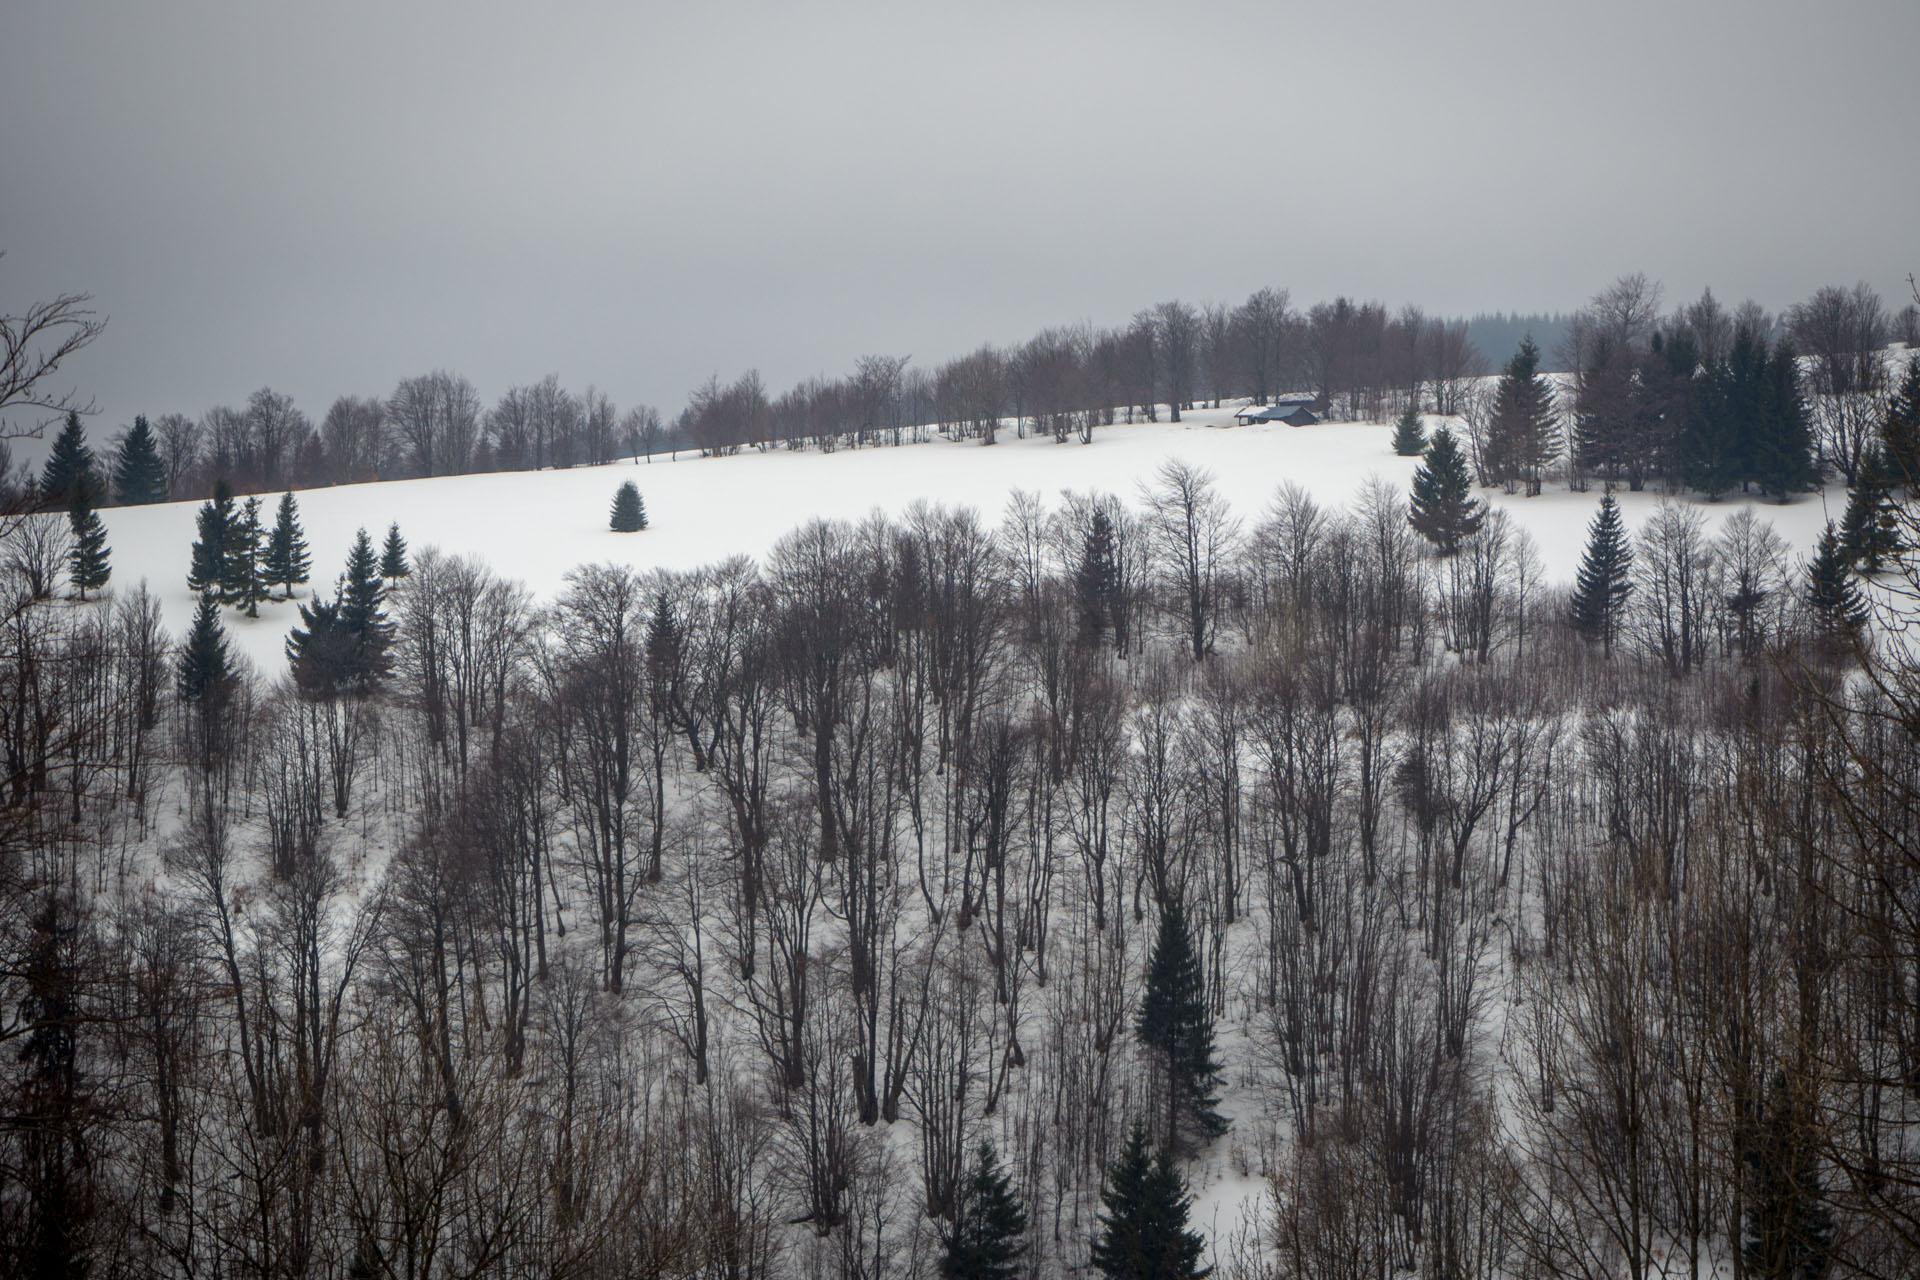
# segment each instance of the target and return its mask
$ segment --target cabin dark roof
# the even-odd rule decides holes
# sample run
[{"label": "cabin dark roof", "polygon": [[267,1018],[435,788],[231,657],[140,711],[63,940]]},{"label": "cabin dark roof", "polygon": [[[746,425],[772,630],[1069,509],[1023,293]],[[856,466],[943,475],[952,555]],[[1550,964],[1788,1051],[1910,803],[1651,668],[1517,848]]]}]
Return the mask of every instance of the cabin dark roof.
[{"label": "cabin dark roof", "polygon": [[1320,420],[1312,413],[1307,403],[1299,401],[1282,401],[1271,405],[1261,406],[1251,406],[1236,413],[1235,418],[1242,423],[1267,422],[1285,422],[1291,425],[1312,425]]}]

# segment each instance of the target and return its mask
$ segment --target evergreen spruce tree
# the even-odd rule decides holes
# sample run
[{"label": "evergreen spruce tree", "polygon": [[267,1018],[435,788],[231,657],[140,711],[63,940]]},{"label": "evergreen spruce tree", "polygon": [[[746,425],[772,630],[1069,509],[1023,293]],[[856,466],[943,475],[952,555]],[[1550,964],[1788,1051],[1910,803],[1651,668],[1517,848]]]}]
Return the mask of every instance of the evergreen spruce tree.
[{"label": "evergreen spruce tree", "polygon": [[293,493],[286,491],[278,504],[275,523],[267,541],[262,577],[269,587],[279,584],[286,598],[292,598],[296,586],[309,580],[311,565],[309,549],[299,522],[297,506]]},{"label": "evergreen spruce tree", "polygon": [[331,700],[358,687],[358,643],[341,622],[341,598],[337,594],[331,602],[317,598],[299,605],[300,625],[291,629],[284,647],[296,688],[303,697],[315,700]]},{"label": "evergreen spruce tree", "polygon": [[938,1267],[943,1280],[1012,1280],[1024,1274],[1019,1262],[1027,1247],[1022,1238],[1027,1228],[1027,1215],[1006,1174],[1000,1170],[992,1145],[983,1142],[977,1151],[974,1169],[961,1191],[952,1222],[939,1233],[945,1252]]},{"label": "evergreen spruce tree", "polygon": [[1898,514],[1891,493],[1891,465],[1884,451],[1874,450],[1863,457],[1840,527],[1841,549],[1850,565],[1867,574],[1880,572],[1886,561],[1902,551]]},{"label": "evergreen spruce tree", "polygon": [[1819,1163],[1803,1110],[1787,1101],[1784,1078],[1776,1074],[1766,1115],[1757,1125],[1744,1159],[1747,1167],[1747,1198],[1742,1248],[1748,1275],[1769,1280],[1821,1280],[1828,1272],[1835,1232],[1832,1213],[1824,1198]]},{"label": "evergreen spruce tree", "polygon": [[1079,560],[1074,572],[1074,585],[1081,637],[1096,645],[1103,640],[1113,621],[1113,605],[1118,592],[1118,566],[1112,522],[1106,512],[1095,509],[1084,534]]},{"label": "evergreen spruce tree", "polygon": [[1736,334],[1726,365],[1724,438],[1730,453],[1730,480],[1745,487],[1758,475],[1757,442],[1761,420],[1767,409],[1769,351],[1764,335],[1743,331]]},{"label": "evergreen spruce tree", "polygon": [[1528,496],[1540,494],[1544,469],[1560,454],[1561,446],[1551,385],[1539,371],[1540,355],[1530,336],[1524,339],[1503,373],[1497,387],[1487,435],[1485,459],[1491,478],[1510,487],[1523,482]]},{"label": "evergreen spruce tree", "polygon": [[201,508],[197,516],[198,538],[193,545],[188,584],[196,594],[215,593],[218,597],[228,577],[227,563],[229,543],[233,540],[234,516],[232,490],[223,479],[216,482],[212,498]]},{"label": "evergreen spruce tree", "polygon": [[1818,544],[1814,558],[1809,566],[1806,600],[1818,627],[1831,639],[1853,634],[1865,625],[1869,615],[1867,606],[1857,590],[1835,527],[1829,520]]},{"label": "evergreen spruce tree", "polygon": [[380,575],[390,583],[410,575],[410,568],[407,558],[407,544],[396,521],[390,525],[384,544],[380,566]]},{"label": "evergreen spruce tree", "polygon": [[644,646],[650,693],[663,717],[678,697],[685,640],[684,629],[667,594],[661,591],[656,596],[648,617]]},{"label": "evergreen spruce tree", "polygon": [[146,505],[164,501],[167,495],[166,469],[150,424],[144,415],[137,415],[121,446],[114,474],[114,490],[117,501],[123,505]]},{"label": "evergreen spruce tree", "polygon": [[385,584],[378,570],[378,560],[366,529],[358,530],[348,558],[345,575],[339,593],[339,622],[351,639],[353,652],[348,677],[353,684],[366,687],[378,682],[389,670],[388,649],[392,642],[393,628],[384,610],[386,595]]},{"label": "evergreen spruce tree", "polygon": [[1410,401],[1406,409],[1397,421],[1391,444],[1397,456],[1416,457],[1425,452],[1427,443],[1421,415],[1415,402]]},{"label": "evergreen spruce tree", "polygon": [[1631,591],[1632,550],[1614,497],[1609,493],[1602,497],[1599,509],[1590,526],[1589,540],[1578,575],[1571,603],[1571,621],[1576,630],[1588,640],[1600,639],[1605,653],[1610,656],[1612,640],[1617,633],[1625,602]]},{"label": "evergreen spruce tree", "polygon": [[77,412],[69,411],[44,466],[39,484],[40,497],[47,506],[70,506],[83,502],[90,506],[98,502],[104,491],[99,479],[93,453],[89,446]]},{"label": "evergreen spruce tree", "polygon": [[1882,431],[1893,481],[1911,490],[1920,489],[1920,358],[1909,359],[1902,383],[1889,405]]},{"label": "evergreen spruce tree", "polygon": [[[1732,357],[1711,364],[1688,385],[1679,444],[1682,481],[1688,486],[1715,500],[1738,484],[1745,473],[1744,433],[1740,423],[1744,393],[1738,395]],[[1749,367],[1752,356],[1752,338],[1743,330],[1736,336],[1735,349],[1740,355],[1742,370]]]},{"label": "evergreen spruce tree", "polygon": [[1576,383],[1571,418],[1571,470],[1584,488],[1584,476],[1597,475],[1608,483],[1622,479],[1628,471],[1627,462],[1632,450],[1631,438],[1637,420],[1639,380],[1635,378],[1635,353],[1603,333],[1593,343]]},{"label": "evergreen spruce tree", "polygon": [[262,534],[258,498],[249,496],[239,516],[230,525],[226,548],[225,571],[222,578],[221,593],[223,602],[243,611],[250,617],[258,617],[258,602],[268,598],[267,583],[262,572]]},{"label": "evergreen spruce tree", "polygon": [[1465,539],[1479,530],[1486,516],[1484,505],[1471,497],[1471,478],[1452,432],[1443,426],[1433,433],[1425,460],[1413,477],[1409,517],[1410,524],[1443,555],[1453,555]]},{"label": "evergreen spruce tree", "polygon": [[74,542],[69,553],[69,574],[80,599],[84,601],[89,591],[104,588],[111,577],[105,527],[97,512],[85,502],[77,502],[69,508],[69,519]]},{"label": "evergreen spruce tree", "polygon": [[1200,1280],[1212,1270],[1199,1265],[1205,1242],[1187,1227],[1190,1202],[1184,1181],[1173,1167],[1171,1155],[1165,1147],[1151,1154],[1145,1127],[1137,1121],[1116,1164],[1110,1169],[1101,1196],[1103,1211],[1098,1218],[1100,1230],[1092,1246],[1091,1263],[1095,1270],[1110,1280]]},{"label": "evergreen spruce tree", "polygon": [[1809,488],[1817,478],[1813,440],[1799,386],[1793,348],[1783,341],[1769,356],[1761,343],[1762,360],[1749,439],[1751,451],[1750,475],[1763,491],[1784,502],[1789,494]]},{"label": "evergreen spruce tree", "polygon": [[219,602],[211,591],[201,593],[194,621],[180,650],[176,666],[176,690],[181,700],[189,704],[203,704],[214,701],[224,692],[234,678],[235,668],[225,632],[219,617]]},{"label": "evergreen spruce tree", "polygon": [[1628,433],[1622,464],[1630,491],[1642,491],[1648,478],[1663,478],[1675,484],[1684,483],[1684,437],[1687,429],[1689,405],[1695,389],[1700,362],[1698,341],[1684,328],[1666,337],[1656,331],[1646,354],[1638,363],[1634,414]]},{"label": "evergreen spruce tree", "polygon": [[634,481],[625,481],[617,490],[610,517],[610,529],[620,532],[634,532],[646,529],[648,524],[642,497]]},{"label": "evergreen spruce tree", "polygon": [[1163,1074],[1166,1092],[1166,1130],[1168,1146],[1185,1147],[1184,1130],[1191,1126],[1203,1140],[1224,1134],[1228,1124],[1217,1110],[1222,1065],[1215,1054],[1212,1018],[1205,996],[1204,979],[1183,907],[1175,900],[1162,909],[1156,942],[1148,967],[1145,996],[1135,1024],[1139,1036],[1155,1053]]}]

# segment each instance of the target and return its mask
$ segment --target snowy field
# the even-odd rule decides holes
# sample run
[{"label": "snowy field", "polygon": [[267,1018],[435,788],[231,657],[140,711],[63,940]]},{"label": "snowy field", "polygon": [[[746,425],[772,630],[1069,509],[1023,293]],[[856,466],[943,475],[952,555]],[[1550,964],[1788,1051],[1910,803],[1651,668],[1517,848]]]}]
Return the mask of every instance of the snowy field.
[{"label": "snowy field", "polygon": [[[735,555],[762,556],[786,533],[813,516],[859,519],[876,508],[896,515],[918,500],[976,508],[989,523],[997,522],[1015,489],[1033,491],[1052,506],[1063,490],[1114,492],[1131,501],[1164,460],[1179,458],[1210,470],[1237,515],[1251,526],[1283,483],[1300,484],[1325,506],[1345,506],[1372,473],[1405,492],[1419,460],[1394,456],[1389,425],[1235,426],[1231,409],[1191,412],[1183,422],[1100,427],[1091,446],[1002,433],[993,447],[937,438],[922,444],[820,453],[778,451],[705,459],[694,454],[562,471],[500,473],[306,490],[296,494],[313,558],[313,587],[329,593],[357,528],[366,527],[378,546],[390,521],[398,521],[412,551],[435,545],[446,553],[477,556],[502,576],[524,582],[543,600],[554,596],[567,570],[584,563],[617,561],[642,568],[690,569]],[[178,637],[189,625],[195,600],[185,585],[199,502],[106,510],[115,588],[126,589],[144,578],[162,603],[167,628]],[[1599,492],[1575,493],[1551,485],[1535,499],[1477,490],[1504,509],[1533,537],[1552,580],[1572,582]],[[294,603],[264,605],[257,621],[223,611],[235,643],[268,675],[279,673],[285,632],[298,621]],[[1843,488],[1758,508],[1797,552],[1806,554],[1829,516],[1837,521],[1846,504]],[[639,534],[615,534],[606,527],[614,490],[629,478],[642,488],[651,527]],[[1656,493],[1618,494],[1628,526],[1636,529],[1662,500]],[[1712,532],[1741,502],[1699,503]],[[271,524],[275,495],[262,495],[262,523]]]}]

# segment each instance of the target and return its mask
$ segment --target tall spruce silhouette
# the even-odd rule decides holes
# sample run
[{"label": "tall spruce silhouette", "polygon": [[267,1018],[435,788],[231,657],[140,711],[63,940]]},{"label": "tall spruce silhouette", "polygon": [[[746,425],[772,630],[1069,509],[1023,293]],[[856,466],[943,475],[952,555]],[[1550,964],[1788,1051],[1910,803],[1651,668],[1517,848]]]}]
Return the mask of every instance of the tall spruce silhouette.
[{"label": "tall spruce silhouette", "polygon": [[246,613],[250,617],[258,617],[258,604],[268,598],[267,583],[263,574],[262,537],[259,498],[250,496],[230,526],[226,546],[226,563],[222,586],[223,600]]},{"label": "tall spruce silhouette", "polygon": [[277,508],[275,523],[269,536],[264,560],[263,577],[268,585],[280,585],[286,598],[292,598],[296,586],[309,580],[311,561],[309,550],[299,521],[296,501],[291,491],[283,494]]},{"label": "tall spruce silhouette", "polygon": [[226,634],[219,617],[219,604],[212,592],[200,594],[194,620],[180,649],[175,669],[176,691],[181,701],[191,705],[201,705],[215,701],[235,679],[236,671]]},{"label": "tall spruce silhouette", "polygon": [[1839,530],[1841,548],[1850,564],[1866,574],[1878,573],[1902,548],[1899,514],[1891,492],[1893,466],[1884,450],[1874,450],[1863,456]]},{"label": "tall spruce silhouette", "polygon": [[1135,1025],[1140,1038],[1154,1053],[1162,1073],[1167,1145],[1186,1150],[1188,1134],[1205,1141],[1224,1133],[1228,1125],[1217,1109],[1222,1066],[1215,1052],[1212,1016],[1205,997],[1204,978],[1183,906],[1175,899],[1162,908],[1156,941],[1148,967],[1145,997]]},{"label": "tall spruce silhouette", "polygon": [[1446,557],[1457,552],[1462,542],[1480,529],[1487,515],[1483,504],[1471,497],[1472,480],[1454,434],[1444,426],[1433,432],[1424,461],[1413,477],[1409,515],[1410,525]]},{"label": "tall spruce silhouette", "polygon": [[1610,492],[1604,495],[1589,530],[1589,539],[1578,574],[1570,608],[1570,619],[1576,631],[1589,640],[1599,640],[1609,657],[1632,587],[1632,550],[1615,499]]},{"label": "tall spruce silhouette", "polygon": [[69,575],[80,599],[85,601],[89,591],[97,591],[107,586],[111,573],[106,529],[100,517],[90,504],[78,501],[68,510],[73,542],[69,555]]},{"label": "tall spruce silhouette", "polygon": [[1856,634],[1869,618],[1869,611],[1853,580],[1853,575],[1835,527],[1829,520],[1817,545],[1814,557],[1809,566],[1805,599],[1817,626],[1829,640],[1844,639]]},{"label": "tall spruce silhouette", "polygon": [[233,540],[235,518],[232,489],[224,479],[216,482],[212,496],[197,513],[197,538],[192,548],[188,581],[189,588],[197,594],[213,593],[218,601],[229,578],[228,562],[229,544]]},{"label": "tall spruce silhouette", "polygon": [[1114,622],[1114,608],[1119,586],[1118,569],[1112,521],[1104,511],[1094,510],[1083,538],[1080,555],[1074,574],[1074,585],[1081,637],[1096,645],[1104,639]]},{"label": "tall spruce silhouette", "polygon": [[38,487],[42,502],[49,507],[69,507],[83,502],[90,506],[98,502],[104,492],[93,453],[86,440],[85,432],[77,412],[69,411],[44,465]]},{"label": "tall spruce silhouette", "polygon": [[393,639],[393,627],[385,612],[386,589],[371,540],[365,529],[360,528],[351,547],[339,596],[339,624],[351,639],[354,652],[348,677],[363,688],[375,684],[391,669],[388,651]]},{"label": "tall spruce silhouette", "polygon": [[138,415],[121,445],[114,473],[114,490],[117,501],[123,505],[145,505],[164,501],[167,495],[166,467],[150,424],[144,415]]},{"label": "tall spruce silhouette", "polygon": [[407,556],[408,547],[397,522],[392,522],[389,527],[383,547],[380,565],[380,574],[390,584],[411,574]]}]

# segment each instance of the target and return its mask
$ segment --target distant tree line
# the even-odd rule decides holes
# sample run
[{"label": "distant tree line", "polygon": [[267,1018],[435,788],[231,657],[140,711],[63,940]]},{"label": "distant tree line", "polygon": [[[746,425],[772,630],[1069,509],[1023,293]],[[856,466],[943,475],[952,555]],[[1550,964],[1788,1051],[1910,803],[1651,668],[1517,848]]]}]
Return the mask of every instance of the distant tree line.
[{"label": "distant tree line", "polygon": [[990,444],[1008,427],[1020,434],[1089,442],[1099,426],[1146,421],[1244,397],[1264,401],[1290,392],[1310,395],[1324,410],[1344,417],[1373,418],[1413,401],[1443,413],[1458,412],[1464,383],[1486,367],[1460,322],[1437,321],[1413,306],[1390,314],[1382,304],[1339,299],[1300,310],[1283,289],[1262,289],[1237,306],[1168,301],[1142,311],[1122,327],[1053,327],[1014,347],[987,346],[928,369],[915,368],[902,357],[864,356],[847,379],[810,379],[773,398],[753,371],[727,384],[716,378],[696,390],[678,424],[688,441],[705,452],[726,453],[745,448],[841,448],[924,439],[933,433]]},{"label": "distant tree line", "polygon": [[605,395],[591,388],[579,395],[564,390],[553,375],[536,384],[510,388],[491,409],[485,407],[468,379],[440,371],[403,380],[385,397],[340,396],[317,425],[284,394],[262,387],[240,408],[219,406],[196,418],[176,413],[136,418],[101,457],[93,453],[77,413],[70,413],[40,476],[8,476],[12,502],[67,503],[77,486],[95,505],[131,505],[204,496],[222,479],[241,494],[375,480],[598,464],[660,450],[669,438],[656,410],[644,404],[619,413]]},{"label": "distant tree line", "polygon": [[[1773,424],[1785,413],[1778,373],[1803,356],[1807,372],[1796,391],[1814,439],[1814,466],[1852,481],[1863,442],[1884,405],[1890,374],[1872,354],[1891,341],[1920,338],[1913,306],[1892,315],[1866,285],[1825,288],[1778,319],[1754,303],[1723,309],[1711,293],[1667,317],[1658,314],[1659,287],[1631,275],[1572,316],[1476,316],[1470,321],[1433,318],[1412,305],[1391,313],[1383,304],[1342,298],[1297,308],[1286,289],[1260,289],[1238,305],[1164,302],[1136,314],[1127,324],[1054,327],[1009,347],[985,346],[931,367],[902,356],[865,355],[842,377],[808,379],[775,394],[755,371],[724,381],[716,375],[689,393],[687,405],[671,422],[650,405],[621,411],[596,389],[574,393],[553,376],[508,390],[490,408],[467,379],[445,370],[403,379],[385,397],[340,396],[316,424],[283,394],[261,387],[241,406],[140,418],[118,435],[91,477],[93,505],[201,497],[222,477],[240,493],[384,479],[601,464],[681,448],[724,454],[749,449],[814,448],[821,451],[924,440],[934,433],[991,444],[1004,429],[1053,439],[1091,441],[1097,427],[1284,394],[1310,395],[1320,411],[1342,419],[1385,421],[1408,410],[1483,417],[1488,354],[1500,359],[1530,343],[1535,373],[1559,367],[1547,408],[1555,432],[1542,446],[1475,456],[1483,482],[1534,487],[1546,472],[1639,488],[1650,482],[1711,491],[1749,483],[1775,489],[1794,486],[1778,449],[1750,441],[1755,414]],[[64,474],[8,483],[62,506]],[[1773,448],[1772,463],[1744,460]]]}]

